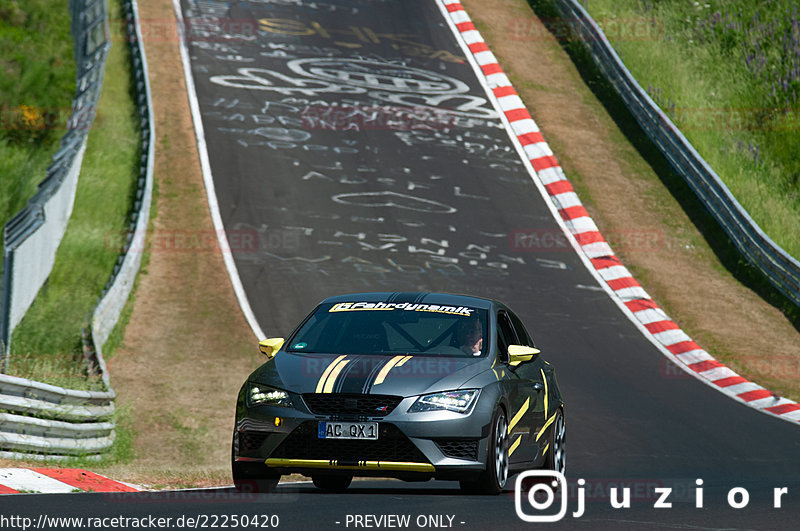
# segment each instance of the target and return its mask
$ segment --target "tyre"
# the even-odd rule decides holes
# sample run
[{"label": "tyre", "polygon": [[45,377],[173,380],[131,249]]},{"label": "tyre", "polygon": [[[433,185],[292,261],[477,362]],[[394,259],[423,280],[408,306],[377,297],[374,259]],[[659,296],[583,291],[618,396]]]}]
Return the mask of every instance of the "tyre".
[{"label": "tyre", "polygon": [[266,493],[274,491],[280,479],[280,476],[254,475],[242,472],[241,468],[238,464],[234,464],[233,469],[233,480],[235,489],[240,492],[251,493]]},{"label": "tyre", "polygon": [[331,492],[344,492],[349,486],[352,480],[352,476],[324,475],[312,476],[313,484],[318,488],[324,491]]},{"label": "tyre", "polygon": [[232,447],[231,458],[231,462],[232,476],[235,489],[240,492],[251,493],[265,493],[274,491],[280,479],[280,475],[270,471],[265,465],[256,463],[244,463],[236,462]]},{"label": "tyre", "polygon": [[494,413],[487,454],[486,470],[474,481],[461,481],[461,489],[468,493],[475,493],[496,495],[503,491],[507,482],[509,466],[508,447],[508,426],[505,412],[499,407]]},{"label": "tyre", "polygon": [[549,447],[545,458],[544,469],[557,471],[564,475],[566,467],[566,426],[563,411],[559,409],[556,414],[556,418],[551,429],[549,440]]}]

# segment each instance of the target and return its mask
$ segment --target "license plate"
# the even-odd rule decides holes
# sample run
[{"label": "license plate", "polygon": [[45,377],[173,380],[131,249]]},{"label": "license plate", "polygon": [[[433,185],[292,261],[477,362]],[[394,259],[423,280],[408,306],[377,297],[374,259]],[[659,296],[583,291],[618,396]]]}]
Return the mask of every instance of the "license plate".
[{"label": "license plate", "polygon": [[318,427],[318,438],[323,439],[353,439],[378,440],[378,423],[374,422],[336,422],[320,421]]}]

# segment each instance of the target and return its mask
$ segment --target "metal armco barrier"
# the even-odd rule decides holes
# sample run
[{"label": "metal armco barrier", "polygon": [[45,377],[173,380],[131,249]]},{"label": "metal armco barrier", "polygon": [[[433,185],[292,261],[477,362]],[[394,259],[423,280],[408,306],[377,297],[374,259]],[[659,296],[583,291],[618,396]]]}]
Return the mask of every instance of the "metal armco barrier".
[{"label": "metal armco barrier", "polygon": [[2,455],[9,456],[22,453],[24,457],[47,456],[47,458],[94,454],[107,450],[114,442],[114,425],[110,418],[114,412],[114,390],[103,392],[72,390],[7,375],[0,375],[0,410],[5,411],[0,414],[0,449],[5,450]]},{"label": "metal armco barrier", "polygon": [[[135,87],[141,127],[142,145],[137,194],[125,247],[92,315],[90,326],[84,332],[84,350],[89,352],[89,371],[101,375],[108,391],[88,391],[67,389],[21,378],[0,374],[0,457],[21,457],[31,459],[64,459],[78,455],[96,459],[111,447],[115,438],[113,417],[115,394],[109,383],[109,377],[102,354],[102,348],[118,320],[132,289],[140,264],[151,203],[153,180],[154,131],[150,93],[145,55],[141,43],[136,0],[125,0],[127,34],[130,44]],[[105,0],[85,3],[92,10],[101,6],[107,20]],[[85,17],[73,11],[73,30]]]},{"label": "metal armco barrier", "polygon": [[97,104],[101,91],[106,58],[110,45],[109,41],[107,0],[70,0],[69,8],[72,15],[72,30],[77,68],[76,75],[76,93],[72,105],[72,113],[67,125],[68,132],[61,138],[60,147],[46,173],[45,179],[39,183],[38,190],[27,206],[5,225],[0,303],[0,370],[5,368],[10,350],[11,335],[33,302],[52,269],[56,252],[65,232],[72,210],[83,155],[89,130],[94,120]]},{"label": "metal armco barrier", "polygon": [[705,162],[675,125],[641,87],[623,63],[599,27],[577,0],[553,0],[561,15],[587,47],[596,63],[607,79],[612,83],[639,124],[700,199],[731,239],[743,256],[754,266],[779,290],[800,307],[800,262],[782,249],[767,236],[742,207],[711,167]]},{"label": "metal armco barrier", "polygon": [[142,254],[145,248],[145,241],[152,196],[155,135],[151,98],[146,59],[142,44],[136,0],[126,0],[124,4],[126,21],[126,33],[130,46],[137,106],[139,114],[141,135],[141,152],[137,194],[123,254],[121,255],[92,315],[90,326],[83,334],[84,351],[89,353],[89,372],[101,375],[106,385],[110,385],[102,350],[121,314],[132,290],[141,262]]}]

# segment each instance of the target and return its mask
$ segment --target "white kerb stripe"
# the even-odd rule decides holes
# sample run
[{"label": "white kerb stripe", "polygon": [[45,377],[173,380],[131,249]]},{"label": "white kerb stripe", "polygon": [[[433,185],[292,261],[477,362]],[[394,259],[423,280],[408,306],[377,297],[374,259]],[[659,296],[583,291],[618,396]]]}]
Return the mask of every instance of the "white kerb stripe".
[{"label": "white kerb stripe", "polygon": [[536,125],[535,121],[529,118],[527,118],[522,120],[518,120],[510,123],[515,135],[520,136],[531,133],[539,132],[538,126]]},{"label": "white kerb stripe", "polygon": [[503,111],[507,111],[517,109],[524,109],[525,107],[521,99],[518,95],[512,94],[513,95],[504,96],[497,99],[498,103]]},{"label": "white kerb stripe", "polygon": [[[598,272],[605,281],[607,282],[618,279],[631,277],[631,274],[629,270],[623,266],[614,266],[598,270]],[[658,321],[662,321],[665,319],[662,317],[660,315]],[[635,315],[638,317],[638,314]]]},{"label": "white kerb stripe", "polygon": [[629,287],[613,291],[618,297],[624,301],[638,300],[645,299],[649,300],[651,299],[649,295],[643,288],[637,286],[635,287]]},{"label": "white kerb stripe", "polygon": [[653,334],[653,337],[663,344],[663,345],[668,346],[687,341],[691,341],[691,339],[686,333],[679,329],[675,329]]},{"label": "white kerb stripe", "polygon": [[713,369],[699,373],[703,377],[711,381],[715,381],[734,376],[738,376],[739,375],[728,367],[718,367]]},{"label": "white kerb stripe", "polygon": [[552,156],[553,154],[546,142],[538,142],[540,143],[528,144],[523,147],[525,153],[530,160],[535,160],[544,157]]},{"label": "white kerb stripe", "polygon": [[[597,242],[589,244],[583,245],[581,247],[585,254],[590,258],[598,258],[610,256],[614,256],[613,251],[607,242]],[[638,298],[645,298],[649,299],[651,297],[648,296],[644,297],[635,297]],[[643,294],[644,290],[642,290]],[[617,292],[618,296],[619,292]]]},{"label": "white kerb stripe", "polygon": [[468,30],[470,31],[461,32],[461,35],[467,45],[476,44],[474,43],[484,42],[483,38],[478,31],[474,30]]},{"label": "white kerb stripe", "polygon": [[456,24],[470,21],[468,14],[463,10],[457,10],[449,13],[452,21]]},{"label": "white kerb stripe", "polygon": [[779,397],[777,401],[772,405],[767,407],[783,406],[781,405],[791,404],[795,404],[797,403],[789,399],[781,397]]},{"label": "white kerb stripe", "polygon": [[588,232],[598,232],[599,230],[592,218],[583,215],[582,217],[571,219],[564,222],[568,229],[574,234],[580,234]]},{"label": "white kerb stripe", "polygon": [[566,180],[565,176],[562,169],[557,166],[555,167],[551,167],[537,172],[537,176],[544,186],[552,183]]},{"label": "white kerb stripe", "polygon": [[744,393],[760,389],[760,386],[752,382],[745,382],[738,384],[723,388],[722,388],[724,392],[735,396]]},{"label": "white kerb stripe", "polygon": [[800,421],[800,410],[796,410],[791,412],[780,415],[782,417],[780,418],[785,418],[793,420]]},{"label": "white kerb stripe", "polygon": [[759,409],[768,407],[772,407],[778,405],[780,405],[778,400],[773,397],[766,397],[766,398],[750,401],[746,403],[753,407],[759,408]]},{"label": "white kerb stripe", "polygon": [[442,0],[443,5],[460,4],[460,0]]},{"label": "white kerb stripe", "polygon": [[18,491],[30,491],[42,493],[69,493],[74,491],[75,487],[28,469],[7,468],[5,469],[0,469],[0,484],[4,485]]},{"label": "white kerb stripe", "polygon": [[579,198],[575,192],[563,192],[565,193],[557,194],[551,196],[555,202],[556,202],[560,209],[564,209],[577,206],[583,206]]},{"label": "white kerb stripe", "polygon": [[[668,316],[664,311],[659,308],[653,309],[648,309],[636,312],[634,314],[638,321],[645,325],[657,322],[666,321],[670,320]],[[621,265],[616,267],[622,267]]]},{"label": "white kerb stripe", "polygon": [[714,359],[714,358],[705,351],[701,349],[697,349],[691,351],[679,354],[676,355],[676,358],[683,363],[688,366],[697,363]]},{"label": "white kerb stripe", "polygon": [[491,64],[497,64],[498,61],[494,54],[490,51],[483,51],[472,54],[479,65],[483,66]]},{"label": "white kerb stripe", "polygon": [[503,72],[497,73],[486,76],[486,81],[490,88],[494,88],[508,86],[511,84],[508,78]]}]

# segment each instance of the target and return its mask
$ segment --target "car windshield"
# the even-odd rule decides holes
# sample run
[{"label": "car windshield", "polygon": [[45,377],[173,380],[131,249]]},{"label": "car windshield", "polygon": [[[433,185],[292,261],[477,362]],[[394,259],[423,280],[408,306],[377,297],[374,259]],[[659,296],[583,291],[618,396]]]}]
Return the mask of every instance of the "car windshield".
[{"label": "car windshield", "polygon": [[435,304],[374,302],[351,302],[323,304],[318,307],[288,342],[286,350],[292,352],[325,353],[354,355],[363,354],[419,354],[476,357],[483,355],[489,346],[485,343],[487,320],[486,310],[469,307]]}]

